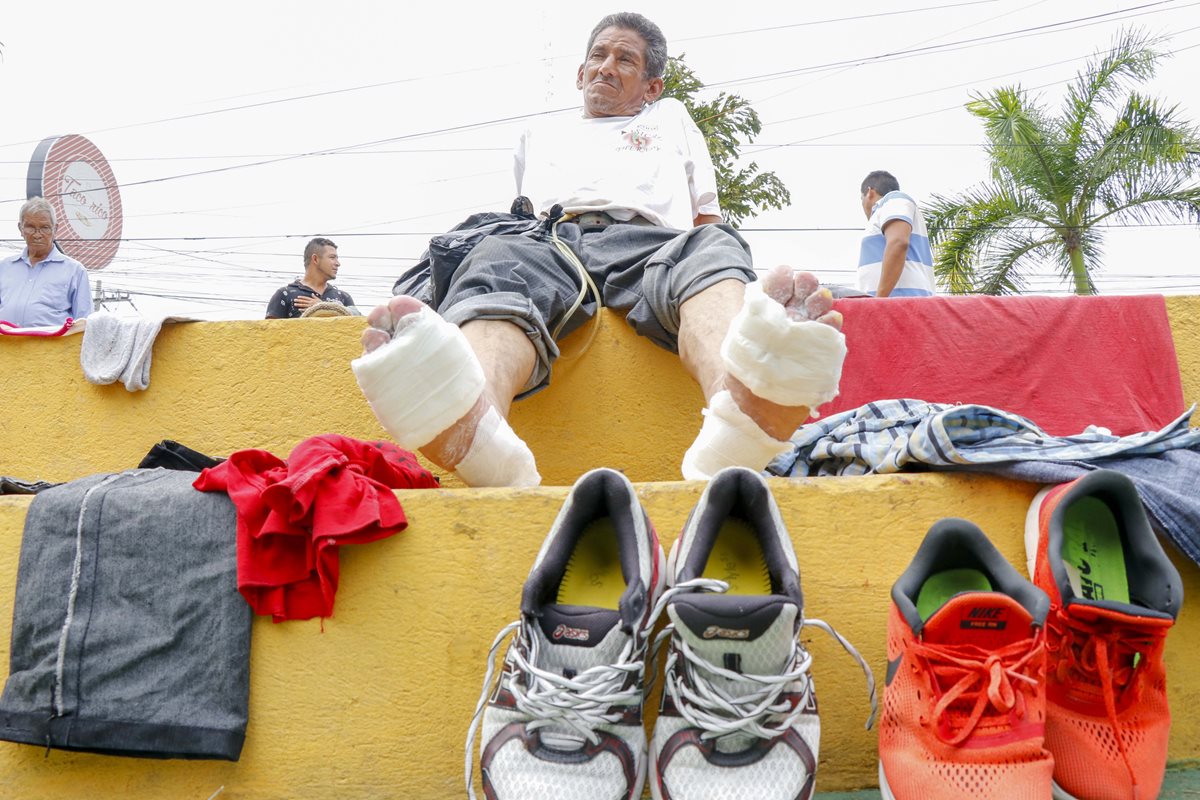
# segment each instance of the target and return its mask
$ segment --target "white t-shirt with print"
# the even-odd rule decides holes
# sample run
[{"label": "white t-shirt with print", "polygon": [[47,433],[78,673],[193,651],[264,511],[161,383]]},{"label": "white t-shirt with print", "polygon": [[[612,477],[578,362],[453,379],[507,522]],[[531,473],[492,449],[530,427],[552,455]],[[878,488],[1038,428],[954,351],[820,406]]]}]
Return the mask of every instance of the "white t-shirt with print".
[{"label": "white t-shirt with print", "polygon": [[683,230],[692,227],[695,216],[720,213],[715,174],[705,140],[680,101],[665,97],[645,107],[635,117],[570,117],[544,118],[524,131],[514,155],[517,192],[529,198],[538,214],[559,203],[568,212],[603,211],[620,220],[639,215],[660,226]]}]

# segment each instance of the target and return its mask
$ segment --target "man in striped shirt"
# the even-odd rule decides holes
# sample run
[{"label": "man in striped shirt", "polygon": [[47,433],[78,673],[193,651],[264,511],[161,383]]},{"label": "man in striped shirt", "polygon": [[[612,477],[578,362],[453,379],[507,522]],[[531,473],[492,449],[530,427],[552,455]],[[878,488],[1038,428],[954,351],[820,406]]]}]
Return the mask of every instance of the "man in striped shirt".
[{"label": "man in striped shirt", "polygon": [[914,199],[900,191],[898,180],[888,172],[880,170],[868,174],[861,184],[862,207],[868,220],[861,246],[858,273],[858,289],[876,297],[929,296],[935,293],[932,253],[924,221]]}]

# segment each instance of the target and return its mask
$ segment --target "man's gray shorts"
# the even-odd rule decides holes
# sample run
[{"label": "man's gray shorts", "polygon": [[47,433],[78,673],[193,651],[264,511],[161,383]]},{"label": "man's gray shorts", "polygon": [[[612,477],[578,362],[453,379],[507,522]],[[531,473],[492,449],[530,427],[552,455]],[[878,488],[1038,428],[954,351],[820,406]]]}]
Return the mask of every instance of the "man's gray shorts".
[{"label": "man's gray shorts", "polygon": [[[583,229],[575,223],[559,223],[557,237],[575,253],[599,289],[604,306],[626,312],[626,319],[639,334],[676,353],[680,306],[692,296],[727,278],[751,283],[755,278],[748,244],[729,225],[703,225],[684,231],[643,225],[613,224],[599,230]],[[447,320],[459,325],[478,319],[511,321],[525,330],[536,350],[537,364],[522,396],[544,388],[549,380],[550,366],[560,353],[551,332],[558,331],[559,339],[585,323],[596,313],[595,299],[590,292],[581,306],[564,324],[564,318],[580,293],[581,283],[577,268],[558,250],[544,226],[519,235],[496,235],[482,239],[445,283],[427,288],[401,278],[395,293],[419,295],[431,289],[432,306]]]}]

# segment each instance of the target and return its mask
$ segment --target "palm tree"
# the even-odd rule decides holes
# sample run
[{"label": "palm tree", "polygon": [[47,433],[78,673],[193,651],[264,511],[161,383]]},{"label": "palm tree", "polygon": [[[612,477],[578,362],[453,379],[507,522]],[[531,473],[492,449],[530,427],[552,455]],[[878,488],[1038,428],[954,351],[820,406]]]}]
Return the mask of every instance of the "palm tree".
[{"label": "palm tree", "polygon": [[1111,49],[1097,55],[1069,86],[1060,115],[1056,117],[1018,86],[998,89],[987,95],[975,95],[966,108],[985,123],[992,179],[955,197],[935,196],[927,217],[938,279],[954,293],[1012,294],[1025,288],[1023,273],[1039,262],[1056,262],[1064,279],[1072,279],[1076,294],[1094,294],[1093,274],[1101,267],[1102,225],[1200,219],[1200,138],[1195,127],[1179,117],[1179,109],[1131,90],[1124,95],[1125,85],[1149,81],[1162,54],[1153,49],[1158,42],[1135,30],[1120,33]]}]

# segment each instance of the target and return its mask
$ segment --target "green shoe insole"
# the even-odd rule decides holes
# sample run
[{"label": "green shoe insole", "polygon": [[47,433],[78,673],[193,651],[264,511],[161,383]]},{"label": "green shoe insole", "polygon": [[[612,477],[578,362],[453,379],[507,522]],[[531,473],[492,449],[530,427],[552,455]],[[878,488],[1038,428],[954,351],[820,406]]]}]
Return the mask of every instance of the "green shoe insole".
[{"label": "green shoe insole", "polygon": [[702,577],[724,581],[729,585],[728,593],[735,595],[772,595],[771,580],[765,557],[753,528],[746,522],[732,517],[725,521],[718,533],[704,570]]},{"label": "green shoe insole", "polygon": [[1061,558],[1073,591],[1077,597],[1092,600],[1109,600],[1129,604],[1129,588],[1125,559],[1118,522],[1107,504],[1095,497],[1085,497],[1068,507],[1064,513]]},{"label": "green shoe insole", "polygon": [[991,591],[993,587],[985,574],[979,570],[967,568],[957,568],[931,574],[922,585],[917,597],[916,608],[922,620],[928,620],[932,615],[955,595],[962,592],[975,591]]},{"label": "green shoe insole", "polygon": [[613,521],[607,517],[590,522],[582,533],[568,561],[556,598],[556,603],[614,609],[618,609],[620,598],[626,587],[619,556],[617,538]]}]

